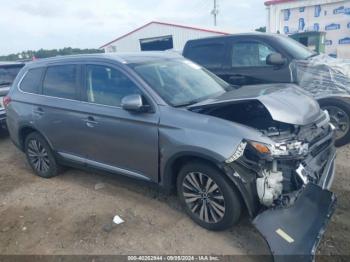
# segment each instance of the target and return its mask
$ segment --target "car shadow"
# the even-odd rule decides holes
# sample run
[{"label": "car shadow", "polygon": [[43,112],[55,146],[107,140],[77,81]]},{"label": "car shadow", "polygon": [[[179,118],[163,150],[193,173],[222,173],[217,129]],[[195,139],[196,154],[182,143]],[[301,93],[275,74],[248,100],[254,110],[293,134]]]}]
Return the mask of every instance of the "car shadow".
[{"label": "car shadow", "polygon": [[88,188],[93,189],[100,184],[104,185],[102,189],[98,190],[100,193],[107,194],[113,196],[119,188],[125,189],[130,191],[141,195],[150,199],[156,199],[162,202],[165,202],[173,209],[181,211],[183,209],[177,199],[175,192],[169,193],[165,192],[159,185],[155,183],[133,178],[119,174],[113,173],[109,173],[93,169],[87,168],[79,169],[68,167],[63,174],[57,178],[62,179],[71,183],[79,183],[79,185]]},{"label": "car shadow", "polygon": [[[127,190],[138,195],[150,200],[155,200],[165,204],[173,210],[184,213],[184,211],[176,196],[175,192],[168,193],[163,190],[157,184],[134,179],[123,175],[100,172],[95,170],[91,171],[86,169],[82,170],[73,169],[67,169],[67,172],[56,178],[71,183],[76,183],[90,190],[96,190],[94,186],[104,184],[103,188],[97,189],[99,193],[106,194],[110,196],[114,195],[122,189]],[[230,242],[237,244],[254,256],[258,253],[259,254],[269,255],[269,253],[266,243],[251,223],[247,212],[243,212],[239,222],[232,228],[222,232],[216,232],[219,234]],[[268,256],[267,261],[270,261],[270,257]]]}]

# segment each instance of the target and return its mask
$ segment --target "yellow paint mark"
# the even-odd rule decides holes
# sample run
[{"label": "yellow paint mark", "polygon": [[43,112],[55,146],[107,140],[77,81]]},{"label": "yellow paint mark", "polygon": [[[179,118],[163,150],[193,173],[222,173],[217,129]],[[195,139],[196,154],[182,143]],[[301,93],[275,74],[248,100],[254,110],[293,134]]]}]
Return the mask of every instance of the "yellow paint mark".
[{"label": "yellow paint mark", "polygon": [[280,236],[286,241],[289,243],[293,243],[294,241],[295,240],[284,231],[280,228],[278,228],[275,232]]}]

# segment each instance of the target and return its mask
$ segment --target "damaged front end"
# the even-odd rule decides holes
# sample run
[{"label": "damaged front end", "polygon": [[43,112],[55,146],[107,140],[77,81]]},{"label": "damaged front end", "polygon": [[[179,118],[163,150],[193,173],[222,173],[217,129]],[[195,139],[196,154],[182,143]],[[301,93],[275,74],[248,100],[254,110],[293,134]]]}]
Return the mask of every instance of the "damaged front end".
[{"label": "damaged front end", "polygon": [[269,135],[275,144],[265,144],[254,141],[242,141],[240,146],[245,148],[241,156],[231,163],[231,158],[227,160],[234,169],[238,166],[247,168],[254,172],[256,177],[256,195],[261,205],[260,213],[253,220],[254,226],[259,230],[266,240],[276,260],[285,261],[289,259],[294,261],[296,257],[308,261],[314,257],[316,248],[335,207],[336,199],[335,195],[328,190],[333,182],[334,172],[335,149],[333,145],[333,131],[326,111],[315,123],[301,127],[297,127],[295,131],[289,134],[289,139],[285,133],[282,140],[280,135]]},{"label": "damaged front end", "polygon": [[271,139],[275,141],[275,144],[269,145],[253,141],[244,141],[245,147],[244,153],[235,161],[231,163],[232,167],[243,166],[254,172],[256,177],[256,194],[261,205],[261,209],[253,221],[254,226],[259,230],[266,240],[276,260],[285,261],[289,259],[294,261],[297,256],[304,261],[312,260],[315,254],[316,248],[335,207],[336,199],[335,195],[328,190],[333,182],[334,172],[335,149],[333,145],[334,140],[332,127],[329,123],[329,118],[326,111],[319,120],[310,125],[299,127],[291,134],[289,139],[284,135],[282,143],[280,135],[270,135]]},{"label": "damaged front end", "polygon": [[274,256],[275,261],[283,261],[299,259],[303,261],[313,260],[318,243],[335,208],[336,198],[332,192],[328,191],[333,181],[335,164],[334,129],[330,123],[328,113],[318,110],[316,117],[300,124],[286,121],[282,122],[282,116],[276,121],[263,99],[218,104],[214,106],[197,107],[197,112],[223,118],[230,121],[246,125],[259,130],[264,137],[269,139],[269,143],[259,141],[251,137],[243,139],[234,152],[225,162],[227,172],[233,180],[240,191],[248,199],[244,199],[246,206],[250,207],[255,203],[254,208],[248,209],[250,215],[254,217],[253,224],[265,238]]}]

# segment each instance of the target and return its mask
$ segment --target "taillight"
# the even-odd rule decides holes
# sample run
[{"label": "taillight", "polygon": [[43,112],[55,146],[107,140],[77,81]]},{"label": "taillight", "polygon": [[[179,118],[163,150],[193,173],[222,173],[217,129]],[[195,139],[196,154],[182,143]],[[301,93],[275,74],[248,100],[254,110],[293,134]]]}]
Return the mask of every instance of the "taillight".
[{"label": "taillight", "polygon": [[10,103],[11,101],[11,97],[10,96],[7,96],[3,97],[3,104],[6,109],[7,107]]}]

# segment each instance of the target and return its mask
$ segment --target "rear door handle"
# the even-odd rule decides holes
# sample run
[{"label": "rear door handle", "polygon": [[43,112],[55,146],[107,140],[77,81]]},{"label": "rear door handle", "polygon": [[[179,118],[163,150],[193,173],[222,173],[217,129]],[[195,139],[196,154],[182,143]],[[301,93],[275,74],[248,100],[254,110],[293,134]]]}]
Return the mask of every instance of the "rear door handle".
[{"label": "rear door handle", "polygon": [[96,122],[95,119],[95,118],[91,116],[90,116],[85,119],[85,120],[87,127],[90,127],[91,128],[98,124],[97,120]]},{"label": "rear door handle", "polygon": [[34,115],[35,114],[41,116],[44,114],[44,110],[40,107],[39,107],[33,110]]}]

